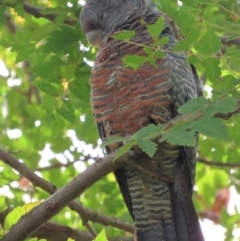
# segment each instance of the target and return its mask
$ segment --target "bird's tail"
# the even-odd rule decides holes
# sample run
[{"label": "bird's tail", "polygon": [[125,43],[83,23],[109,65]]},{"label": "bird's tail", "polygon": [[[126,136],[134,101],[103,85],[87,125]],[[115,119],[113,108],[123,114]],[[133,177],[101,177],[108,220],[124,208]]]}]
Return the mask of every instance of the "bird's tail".
[{"label": "bird's tail", "polygon": [[138,241],[204,241],[203,235],[201,230],[200,225],[191,197],[182,168],[179,166],[176,175],[175,184],[170,187],[172,212],[174,223],[166,223],[160,221],[159,225],[146,231],[136,231],[135,238]]}]

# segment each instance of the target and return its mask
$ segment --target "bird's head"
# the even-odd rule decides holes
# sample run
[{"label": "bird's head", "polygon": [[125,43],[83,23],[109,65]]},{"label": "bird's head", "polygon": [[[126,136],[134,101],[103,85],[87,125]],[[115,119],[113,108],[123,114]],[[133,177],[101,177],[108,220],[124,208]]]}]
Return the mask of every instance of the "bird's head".
[{"label": "bird's head", "polygon": [[147,8],[151,4],[149,0],[87,0],[80,14],[80,21],[81,27],[87,38],[89,43],[101,49],[103,45],[103,40],[109,33],[113,33],[117,25],[118,27],[122,23],[126,23],[127,19],[134,11],[141,15],[141,11]]}]

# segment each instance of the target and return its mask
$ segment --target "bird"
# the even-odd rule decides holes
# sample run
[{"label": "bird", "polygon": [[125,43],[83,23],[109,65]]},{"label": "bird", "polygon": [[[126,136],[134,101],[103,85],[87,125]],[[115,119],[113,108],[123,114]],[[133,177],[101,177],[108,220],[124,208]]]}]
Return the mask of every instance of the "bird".
[{"label": "bird", "polygon": [[[157,125],[166,123],[179,115],[178,108],[190,100],[196,98],[202,94],[201,84],[194,66],[188,63],[186,53],[171,50],[179,40],[174,32],[169,20],[150,0],[87,0],[81,11],[79,19],[82,30],[90,44],[99,49],[90,75],[91,95],[91,104],[94,117],[100,137],[103,141],[110,137],[124,137],[131,136],[142,128],[151,124]],[[143,152],[134,153],[139,166],[147,172],[142,172],[130,165],[125,165],[114,172],[119,187],[128,210],[134,221],[135,231],[135,240],[140,241],[204,241],[199,221],[192,200],[196,163],[197,135],[196,133],[196,145],[192,147],[175,145],[165,142],[157,143],[157,152],[151,157]],[[168,37],[168,42],[160,47],[164,54],[162,58],[155,57],[155,66],[148,62],[143,63],[137,70],[123,63],[123,58],[130,55],[146,56],[144,46],[154,46],[153,38],[148,29],[149,25],[154,24],[160,17],[164,18],[164,26],[158,38]],[[128,41],[116,39],[114,35],[134,30],[135,35]],[[111,153],[120,147],[125,143],[114,143],[106,146],[106,154]],[[154,178],[155,175],[168,177],[168,182],[158,178]]]}]

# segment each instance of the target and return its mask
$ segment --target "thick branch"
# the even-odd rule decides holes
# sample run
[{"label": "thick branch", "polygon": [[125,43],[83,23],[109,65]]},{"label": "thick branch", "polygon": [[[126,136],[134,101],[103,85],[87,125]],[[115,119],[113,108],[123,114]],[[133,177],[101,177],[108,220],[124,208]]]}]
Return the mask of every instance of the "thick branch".
[{"label": "thick branch", "polygon": [[[36,237],[39,239],[46,239],[50,241],[67,241],[69,237],[70,238],[74,239],[76,241],[92,241],[92,237],[89,233],[81,231],[76,230],[63,225],[57,224],[53,222],[47,222],[41,227],[36,231],[32,233],[33,234],[29,237]],[[4,224],[4,221],[6,217],[13,209],[13,208],[8,207],[5,211],[1,212],[0,213],[0,224],[3,228]],[[116,238],[118,237],[108,240],[111,241],[121,241],[119,240],[126,241],[133,241],[133,237],[123,238]]]},{"label": "thick branch", "polygon": [[[40,228],[36,231],[37,232],[32,233],[31,237],[36,237],[39,239],[44,238],[42,239],[46,239],[50,241],[67,241],[69,237],[75,240],[76,241],[92,241],[92,237],[88,233],[80,231],[75,230],[71,228],[61,225],[51,222],[47,222]],[[3,228],[4,224],[4,221],[6,217],[13,209],[14,208],[7,208],[4,212],[0,212],[0,223]]]},{"label": "thick branch", "polygon": [[92,241],[92,237],[89,233],[75,230],[69,227],[58,224],[52,222],[48,222],[44,224],[40,228],[33,233],[32,233],[31,237],[36,237],[39,239],[45,239],[53,241],[67,241],[69,237],[76,241]]},{"label": "thick branch", "polygon": [[[77,212],[85,223],[88,220],[106,225],[112,226],[118,228],[127,232],[133,233],[133,227],[123,221],[113,218],[102,215],[88,209],[82,206],[79,202],[75,201],[73,201],[68,205],[70,209]],[[2,150],[0,148],[0,159],[8,165],[10,166],[17,171],[22,175],[32,182],[34,186],[37,186],[41,188],[47,192],[51,194],[55,193],[57,190],[55,186],[48,182],[31,171],[22,163],[21,163],[13,157]],[[72,189],[70,190],[76,191]]]},{"label": "thick branch", "polygon": [[[92,241],[93,239],[91,235],[89,233],[75,230],[66,226],[57,224],[52,222],[47,222],[41,227],[33,233],[32,233],[31,237],[36,237],[39,239],[46,239],[50,241],[66,241],[70,239],[68,238],[71,238],[75,241]],[[118,237],[109,239],[107,240],[111,241],[133,241],[133,237],[129,237],[125,238],[121,237]]]},{"label": "thick branch", "polygon": [[216,161],[211,161],[206,159],[202,157],[198,157],[197,160],[198,162],[211,166],[222,167],[226,167],[231,168],[240,167],[240,163],[228,163],[230,162],[224,163]]},{"label": "thick branch", "polygon": [[[76,230],[63,225],[57,224],[53,222],[47,222],[41,227],[33,233],[30,237],[36,237],[39,239],[46,239],[49,241],[67,241],[69,237],[76,241],[91,241],[93,240],[92,236],[88,233],[87,232],[79,231]],[[8,213],[12,211],[13,209],[14,208],[9,208],[4,211],[5,212],[0,212],[0,223],[3,228],[4,224],[4,221]],[[129,237],[125,238],[121,237],[115,237],[117,238],[112,238],[108,240],[111,241],[133,241],[133,237]]]}]

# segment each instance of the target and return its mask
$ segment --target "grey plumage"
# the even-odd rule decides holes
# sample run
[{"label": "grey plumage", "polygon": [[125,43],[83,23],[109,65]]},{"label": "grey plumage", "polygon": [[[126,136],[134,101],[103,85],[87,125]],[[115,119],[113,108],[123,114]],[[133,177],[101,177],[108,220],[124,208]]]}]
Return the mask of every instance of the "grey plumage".
[{"label": "grey plumage", "polygon": [[[148,63],[143,64],[137,71],[123,65],[121,58],[130,54],[145,55],[142,45],[152,45],[152,39],[146,27],[141,21],[142,18],[148,24],[154,23],[162,13],[151,3],[147,0],[114,0],[110,1],[102,0],[88,0],[82,11],[80,18],[82,28],[91,43],[99,48],[99,52],[97,56],[90,80],[92,88],[91,98],[94,115],[99,132],[102,139],[111,136],[120,136],[131,135],[141,128],[151,123],[157,124],[166,122],[178,115],[178,108],[185,103],[201,94],[200,82],[194,67],[189,65],[184,52],[176,53],[170,51],[177,41],[167,21],[160,37],[166,36],[170,39],[163,48],[166,56],[162,59],[156,59],[157,69]],[[169,177],[174,182],[165,182],[152,178],[127,165],[116,171],[115,175],[129,211],[134,220],[137,233],[138,241],[202,241],[203,239],[197,216],[192,203],[191,194],[194,183],[195,169],[196,147],[188,147],[174,146],[164,142],[157,145],[158,149],[152,158],[143,153],[137,154],[138,164],[150,172],[160,175]],[[127,43],[111,38],[113,33],[135,29],[136,35],[130,40],[141,45]],[[120,146],[114,144],[107,147],[108,154]]]}]

